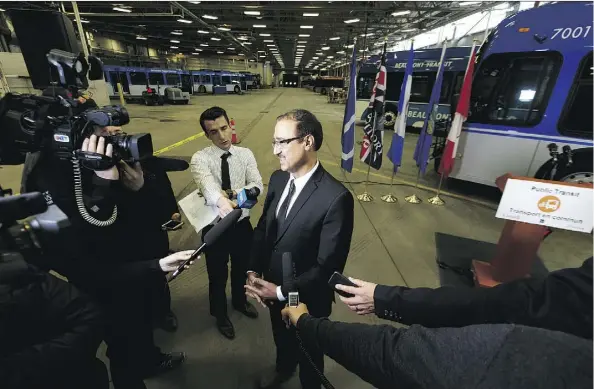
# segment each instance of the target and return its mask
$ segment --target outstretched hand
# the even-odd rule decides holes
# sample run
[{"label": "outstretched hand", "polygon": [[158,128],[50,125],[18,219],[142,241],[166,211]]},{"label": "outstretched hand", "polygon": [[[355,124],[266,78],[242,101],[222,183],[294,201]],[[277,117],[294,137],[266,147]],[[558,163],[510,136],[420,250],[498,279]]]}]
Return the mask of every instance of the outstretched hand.
[{"label": "outstretched hand", "polygon": [[[195,250],[185,250],[187,251],[182,251],[174,253],[166,257],[159,260],[159,264],[163,272],[171,272],[177,270],[177,268],[190,258],[194,251]],[[193,264],[195,260],[193,260],[186,265],[185,268],[186,269],[190,268],[188,267]],[[195,259],[199,259],[199,257]]]},{"label": "outstretched hand", "polygon": [[349,280],[358,286],[354,287],[340,284],[335,285],[336,289],[355,295],[352,297],[347,297],[339,296],[340,300],[346,304],[352,311],[360,315],[369,314],[375,312],[374,299],[374,294],[377,284],[372,283],[356,279],[349,277]]}]

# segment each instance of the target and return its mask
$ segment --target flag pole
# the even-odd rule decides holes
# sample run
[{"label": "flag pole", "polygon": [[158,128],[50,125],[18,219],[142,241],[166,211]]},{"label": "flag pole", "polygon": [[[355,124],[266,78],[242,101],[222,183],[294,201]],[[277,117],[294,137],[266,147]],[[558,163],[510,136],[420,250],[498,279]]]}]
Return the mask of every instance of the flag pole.
[{"label": "flag pole", "polygon": [[[422,200],[415,194],[414,194],[404,198],[405,201],[412,204],[418,204],[422,202]],[[416,181],[414,188],[414,189],[418,189],[419,182],[420,178],[420,167],[418,167],[418,171]]]},{"label": "flag pole", "polygon": [[387,203],[395,203],[398,201],[396,197],[392,194],[392,190],[395,173],[395,169],[393,169],[390,185],[389,189],[389,193],[385,195],[381,196],[381,200]]},{"label": "flag pole", "polygon": [[[373,197],[371,194],[367,192],[367,187],[369,179],[370,171],[371,161],[369,161],[368,166],[366,178],[364,185],[364,191],[361,195],[357,195],[357,199],[362,202],[369,202],[373,201]],[[377,117],[377,113],[374,113],[374,120],[373,129],[375,129]],[[374,145],[370,145],[371,148]]]},{"label": "flag pole", "polygon": [[439,206],[444,206],[445,202],[440,196],[441,189],[444,175],[443,172],[440,174],[440,178],[438,186],[436,195],[428,199],[428,203]]}]

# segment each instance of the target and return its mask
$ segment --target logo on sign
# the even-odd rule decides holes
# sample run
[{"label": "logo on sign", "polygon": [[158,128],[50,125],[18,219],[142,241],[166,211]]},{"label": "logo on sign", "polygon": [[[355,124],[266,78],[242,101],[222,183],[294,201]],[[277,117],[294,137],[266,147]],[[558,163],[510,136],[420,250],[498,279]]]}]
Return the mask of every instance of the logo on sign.
[{"label": "logo on sign", "polygon": [[561,203],[559,198],[555,196],[545,196],[539,200],[538,205],[539,210],[546,213],[549,213],[557,211],[560,207]]},{"label": "logo on sign", "polygon": [[67,135],[59,134],[54,134],[54,139],[57,143],[58,142],[66,143],[70,141],[68,136]]}]

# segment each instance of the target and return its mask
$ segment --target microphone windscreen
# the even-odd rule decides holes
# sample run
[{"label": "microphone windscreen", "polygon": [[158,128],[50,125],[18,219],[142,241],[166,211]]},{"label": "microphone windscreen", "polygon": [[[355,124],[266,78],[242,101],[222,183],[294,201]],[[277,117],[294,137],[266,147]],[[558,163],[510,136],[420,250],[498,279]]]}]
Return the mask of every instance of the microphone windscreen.
[{"label": "microphone windscreen", "polygon": [[235,209],[223,218],[208,231],[205,235],[203,239],[203,243],[207,246],[211,245],[218,240],[221,235],[238,221],[242,214],[242,209]]},{"label": "microphone windscreen", "polygon": [[148,158],[143,161],[144,165],[150,169],[156,166],[161,170],[167,172],[184,171],[189,168],[189,163],[184,160],[175,158],[161,157],[153,156]]}]

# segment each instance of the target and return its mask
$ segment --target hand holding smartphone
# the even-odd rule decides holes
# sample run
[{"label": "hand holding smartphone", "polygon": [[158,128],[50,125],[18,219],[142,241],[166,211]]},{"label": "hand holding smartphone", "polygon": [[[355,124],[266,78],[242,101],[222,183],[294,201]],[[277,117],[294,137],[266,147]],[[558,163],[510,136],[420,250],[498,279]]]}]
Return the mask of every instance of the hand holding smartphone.
[{"label": "hand holding smartphone", "polygon": [[184,222],[180,221],[173,220],[169,220],[161,226],[162,228],[162,230],[168,231],[172,231],[180,229],[183,226]]},{"label": "hand holding smartphone", "polygon": [[338,272],[334,272],[330,278],[328,282],[328,283],[333,290],[340,295],[347,298],[354,297],[354,296],[355,295],[338,290],[334,287],[338,284],[354,287],[358,287],[357,285],[352,282],[346,277]]}]

